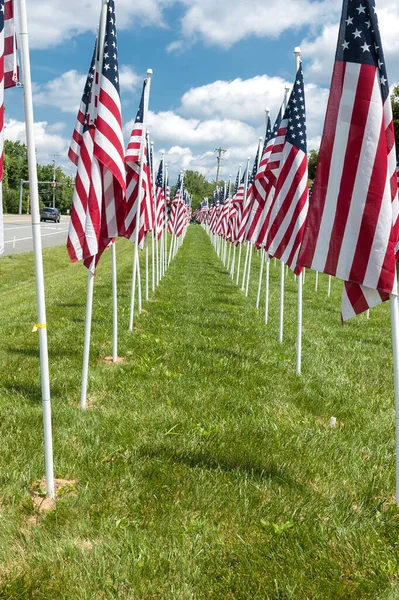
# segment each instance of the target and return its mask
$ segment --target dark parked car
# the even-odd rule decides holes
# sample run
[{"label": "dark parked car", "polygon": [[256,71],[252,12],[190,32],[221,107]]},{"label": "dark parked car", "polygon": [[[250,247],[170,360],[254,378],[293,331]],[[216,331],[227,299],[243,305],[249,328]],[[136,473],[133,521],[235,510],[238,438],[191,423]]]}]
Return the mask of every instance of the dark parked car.
[{"label": "dark parked car", "polygon": [[46,220],[52,221],[56,223],[60,223],[60,215],[59,210],[55,208],[46,207],[41,210],[40,215],[40,221],[48,221]]}]

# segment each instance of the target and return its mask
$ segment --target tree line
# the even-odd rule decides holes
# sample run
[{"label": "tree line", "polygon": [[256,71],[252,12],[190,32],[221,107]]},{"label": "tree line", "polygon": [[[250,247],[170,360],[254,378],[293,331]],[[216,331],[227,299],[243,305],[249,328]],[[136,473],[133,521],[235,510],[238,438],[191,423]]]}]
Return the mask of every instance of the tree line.
[{"label": "tree line", "polygon": [[[14,142],[5,139],[4,146],[4,164],[3,187],[3,209],[5,213],[18,213],[19,208],[20,190],[20,180],[28,181],[29,177],[28,171],[27,152],[26,145],[18,141]],[[55,198],[55,206],[64,214],[71,209],[73,193],[73,183],[69,177],[64,173],[60,167],[56,167],[55,174],[56,187],[54,189],[51,185],[40,183],[46,181],[53,181],[54,171],[53,164],[42,165],[38,164],[39,195],[41,207],[53,205],[53,193]],[[22,204],[22,212],[29,212],[29,188],[26,183],[23,187]]]}]

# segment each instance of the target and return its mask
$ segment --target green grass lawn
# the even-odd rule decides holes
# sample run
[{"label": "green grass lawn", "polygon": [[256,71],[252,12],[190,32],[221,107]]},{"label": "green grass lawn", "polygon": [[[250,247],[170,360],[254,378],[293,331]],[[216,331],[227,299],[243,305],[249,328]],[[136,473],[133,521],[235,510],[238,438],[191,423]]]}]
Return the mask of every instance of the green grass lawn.
[{"label": "green grass lawn", "polygon": [[[287,277],[285,335],[284,344],[278,344],[279,268],[271,267],[270,324],[263,325],[263,304],[259,313],[254,309],[260,256],[254,256],[249,299],[233,284],[201,227],[192,226],[178,255],[154,296],[143,307],[148,311],[135,320],[136,332],[128,333],[132,246],[123,240],[118,242],[120,354],[126,360],[115,366],[103,360],[112,353],[111,256],[106,252],[99,265],[95,291],[88,398],[92,409],[83,414],[79,408],[87,272],[82,265],[70,265],[64,248],[44,250],[53,419],[55,476],[77,482],[62,491],[52,512],[37,514],[28,490],[43,477],[43,439],[37,334],[31,333],[36,317],[32,254],[0,258],[0,598],[175,600],[399,599],[399,514],[394,503],[395,475],[395,423],[389,305],[372,310],[370,322],[364,316],[340,325],[341,283],[333,281],[331,298],[327,298],[327,277],[321,275],[318,294],[314,293],[314,273],[307,272],[304,295],[303,377],[295,376],[296,286],[292,274]],[[337,428],[329,428],[331,415],[337,417]]]}]

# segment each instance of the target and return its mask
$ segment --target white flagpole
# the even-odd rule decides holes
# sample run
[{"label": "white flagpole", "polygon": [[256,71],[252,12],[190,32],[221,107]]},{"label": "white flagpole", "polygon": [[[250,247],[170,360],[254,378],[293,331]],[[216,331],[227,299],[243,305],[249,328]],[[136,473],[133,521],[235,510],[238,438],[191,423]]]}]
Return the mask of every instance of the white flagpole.
[{"label": "white flagpole", "polygon": [[251,269],[252,260],[253,252],[253,246],[252,242],[249,242],[250,251],[249,256],[248,267],[248,271],[246,285],[246,289],[245,293],[246,297],[248,297],[249,285]]},{"label": "white flagpole", "polygon": [[269,291],[270,269],[270,259],[267,253],[266,254],[266,283],[265,288],[266,286],[265,293],[265,324],[268,324],[269,310]]},{"label": "white flagpole", "polygon": [[117,273],[116,250],[116,243],[115,241],[111,244],[112,262],[112,286],[113,308],[113,362],[116,363],[118,359],[118,314],[117,305],[118,307],[117,298]]},{"label": "white flagpole", "polygon": [[140,225],[140,208],[143,193],[142,184],[144,169],[144,152],[146,140],[146,128],[149,100],[151,80],[152,73],[152,69],[147,69],[147,83],[145,87],[145,91],[143,113],[143,132],[142,141],[140,149],[140,166],[139,173],[137,206],[135,236],[134,247],[133,266],[133,270],[129,324],[129,331],[133,330],[134,307],[136,276],[136,272],[137,270],[138,292],[138,305],[139,313],[141,310],[141,291],[140,270],[138,252],[138,244]]},{"label": "white flagpole", "polygon": [[315,278],[315,291],[318,292],[318,285],[319,277],[319,273],[320,272],[316,271]]},{"label": "white flagpole", "polygon": [[137,260],[136,245],[134,246],[133,269],[132,277],[131,296],[130,314],[129,319],[129,331],[133,331],[133,321],[134,314],[135,296],[136,288],[137,270],[138,272],[137,265]]},{"label": "white flagpole", "polygon": [[244,291],[246,280],[247,269],[248,267],[249,253],[251,245],[251,243],[250,242],[246,242],[246,253],[244,265],[244,269],[243,273],[241,290]]},{"label": "white flagpole", "polygon": [[235,265],[236,253],[236,246],[234,243],[233,252],[231,267],[230,274],[232,280],[234,280]]},{"label": "white flagpole", "polygon": [[298,313],[297,336],[297,347],[296,349],[297,353],[296,374],[301,375],[302,349],[302,332],[303,298],[303,273],[301,272],[298,276]]},{"label": "white flagpole", "polygon": [[263,249],[262,248],[260,249],[261,253],[261,260],[259,277],[258,288],[257,294],[256,309],[259,310],[261,291],[261,287],[263,278],[263,274],[265,257],[265,253]]},{"label": "white flagpole", "polygon": [[20,39],[24,92],[24,105],[26,128],[26,135],[31,206],[32,231],[34,254],[38,323],[38,332],[39,338],[43,417],[46,484],[46,493],[50,498],[54,498],[54,480],[50,389],[47,332],[43,266],[40,224],[40,217],[37,170],[34,133],[34,122],[28,32],[26,5],[25,0],[17,0],[20,23]]},{"label": "white flagpole", "polygon": [[284,298],[285,284],[284,286],[285,280],[284,263],[280,260],[280,305],[279,328],[279,342],[282,343],[283,341],[283,335],[284,315]]},{"label": "white flagpole", "polygon": [[145,298],[147,302],[149,299],[149,257],[148,236],[148,231],[145,235]]},{"label": "white flagpole", "polygon": [[88,374],[89,365],[90,345],[91,335],[92,313],[93,301],[94,283],[95,263],[96,257],[93,257],[93,259],[89,269],[88,276],[87,290],[86,311],[85,326],[84,343],[81,390],[80,404],[81,410],[86,410],[87,398]]},{"label": "white flagpole", "polygon": [[[284,265],[283,261],[280,261],[280,307],[279,330],[279,342],[282,343],[283,341],[284,314],[284,302],[285,282],[285,278]],[[285,87],[284,106],[284,112],[287,105],[288,98],[288,94],[291,89],[287,86]]]},{"label": "white flagpole", "polygon": [[331,295],[331,285],[332,277],[330,274],[328,277],[328,297],[332,296]]},{"label": "white flagpole", "polygon": [[393,355],[394,377],[395,402],[396,418],[396,503],[399,507],[399,306],[398,304],[399,300],[397,296],[391,295],[390,299],[391,317],[392,339]]},{"label": "white flagpole", "polygon": [[137,278],[138,298],[138,310],[139,314],[141,313],[142,309],[142,298],[141,277],[141,272],[140,270],[139,255],[137,251],[136,258]]}]

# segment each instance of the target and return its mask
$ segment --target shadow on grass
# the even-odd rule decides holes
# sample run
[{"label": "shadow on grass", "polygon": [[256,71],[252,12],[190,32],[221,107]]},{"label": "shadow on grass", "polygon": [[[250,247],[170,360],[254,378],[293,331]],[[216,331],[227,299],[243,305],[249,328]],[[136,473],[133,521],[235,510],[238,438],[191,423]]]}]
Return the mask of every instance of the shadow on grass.
[{"label": "shadow on grass", "polygon": [[[42,391],[40,383],[6,382],[3,386],[13,394],[19,394],[24,401],[34,404],[41,403],[42,401]],[[57,386],[53,384],[50,388],[51,400],[65,399],[65,392],[63,391]]]},{"label": "shadow on grass", "polygon": [[205,355],[210,355],[217,354],[222,356],[226,356],[230,358],[233,358],[241,360],[246,359],[252,359],[252,355],[244,350],[245,349],[236,350],[224,348],[216,347],[209,348],[209,346],[196,346],[193,350],[199,353],[203,353]]},{"label": "shadow on grass", "polygon": [[74,303],[57,303],[58,309],[59,307],[64,308],[69,308],[84,307],[85,305],[85,303],[81,302],[78,302]]},{"label": "shadow on grass", "polygon": [[143,458],[163,458],[179,464],[183,464],[193,469],[200,468],[207,470],[214,471],[220,470],[226,473],[245,472],[251,477],[260,480],[266,480],[281,485],[287,485],[300,491],[303,491],[303,485],[293,479],[286,469],[281,467],[270,461],[260,466],[258,461],[254,460],[247,456],[226,456],[222,457],[196,451],[186,452],[168,447],[158,448],[143,447],[139,452],[139,456]]},{"label": "shadow on grass", "polygon": [[[24,348],[8,347],[7,350],[8,353],[32,358],[40,359],[40,352],[39,347],[29,348]],[[68,357],[76,357],[76,352],[69,348],[65,347],[61,347],[57,350],[54,350],[54,345],[49,349],[48,353],[50,358],[59,357],[63,358]]]},{"label": "shadow on grass", "polygon": [[4,387],[14,394],[18,394],[22,396],[26,400],[34,403],[38,403],[42,401],[42,395],[41,386],[37,384],[29,383],[24,384],[20,382],[5,383]]}]

